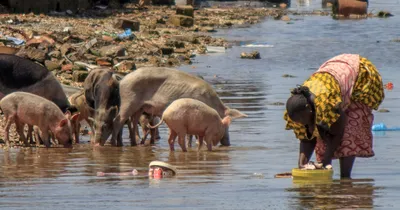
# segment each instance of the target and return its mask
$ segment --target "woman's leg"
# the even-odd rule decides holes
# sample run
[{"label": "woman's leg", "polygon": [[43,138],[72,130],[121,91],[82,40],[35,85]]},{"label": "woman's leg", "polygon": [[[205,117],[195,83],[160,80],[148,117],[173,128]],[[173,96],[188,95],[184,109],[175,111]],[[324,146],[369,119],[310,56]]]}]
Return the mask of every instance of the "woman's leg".
[{"label": "woman's leg", "polygon": [[340,163],[340,168],[341,178],[351,178],[351,174],[353,166],[355,160],[355,156],[350,156],[348,157],[343,157],[339,159]]}]

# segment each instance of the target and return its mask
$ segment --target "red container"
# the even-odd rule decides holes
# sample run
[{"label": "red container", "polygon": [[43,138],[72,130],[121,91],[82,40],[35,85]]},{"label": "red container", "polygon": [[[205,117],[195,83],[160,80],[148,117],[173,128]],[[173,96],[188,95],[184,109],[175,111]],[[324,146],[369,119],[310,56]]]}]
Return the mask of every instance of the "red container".
[{"label": "red container", "polygon": [[363,15],[367,14],[368,2],[364,0],[337,0],[336,5],[336,13],[340,15],[349,16],[350,14],[359,15]]}]

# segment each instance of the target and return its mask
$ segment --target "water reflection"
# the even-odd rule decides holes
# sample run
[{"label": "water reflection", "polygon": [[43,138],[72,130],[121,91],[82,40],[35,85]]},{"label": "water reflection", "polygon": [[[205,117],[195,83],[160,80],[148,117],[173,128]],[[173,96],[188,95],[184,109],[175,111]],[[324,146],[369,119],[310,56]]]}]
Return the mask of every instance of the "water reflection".
[{"label": "water reflection", "polygon": [[44,148],[22,148],[20,149],[14,149],[4,150],[2,153],[2,158],[0,158],[0,182],[6,181],[17,180],[23,180],[37,178],[52,178],[58,176],[65,171],[65,167],[67,166],[68,154],[72,149],[66,148],[54,148],[50,149]]},{"label": "water reflection", "polygon": [[293,187],[286,189],[286,191],[295,193],[291,197],[291,205],[294,206],[306,209],[331,209],[354,208],[374,208],[374,199],[376,197],[376,190],[380,188],[374,185],[374,179],[357,179],[355,180],[339,180],[320,182],[319,183],[303,181],[293,181]]}]

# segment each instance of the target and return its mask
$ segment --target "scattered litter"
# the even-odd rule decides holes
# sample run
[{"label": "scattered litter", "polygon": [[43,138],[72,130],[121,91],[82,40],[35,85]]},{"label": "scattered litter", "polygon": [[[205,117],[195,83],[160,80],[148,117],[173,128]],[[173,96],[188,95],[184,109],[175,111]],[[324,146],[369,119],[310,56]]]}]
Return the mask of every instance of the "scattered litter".
[{"label": "scattered litter", "polygon": [[390,127],[392,128],[387,127],[384,123],[377,123],[379,124],[374,124],[372,127],[372,131],[400,131],[400,127]]},{"label": "scattered litter", "polygon": [[206,49],[208,53],[225,53],[226,50],[225,47],[211,46],[206,46]]},{"label": "scattered litter", "polygon": [[118,38],[122,40],[127,38],[130,39],[135,38],[135,36],[132,32],[130,28],[126,28],[128,29],[125,29],[124,33],[118,34]]},{"label": "scattered litter", "polygon": [[12,42],[16,45],[23,45],[25,41],[17,38],[13,37],[6,36],[6,39]]}]

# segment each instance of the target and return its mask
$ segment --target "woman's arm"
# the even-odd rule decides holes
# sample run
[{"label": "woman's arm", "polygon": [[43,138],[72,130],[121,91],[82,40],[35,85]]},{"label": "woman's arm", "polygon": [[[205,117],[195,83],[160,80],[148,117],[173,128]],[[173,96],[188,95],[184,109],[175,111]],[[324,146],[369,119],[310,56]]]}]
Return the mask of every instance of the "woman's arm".
[{"label": "woman's arm", "polygon": [[299,156],[298,167],[300,168],[304,168],[304,164],[305,166],[310,160],[315,148],[316,144],[316,138],[311,139],[313,140],[300,140],[300,147]]}]

